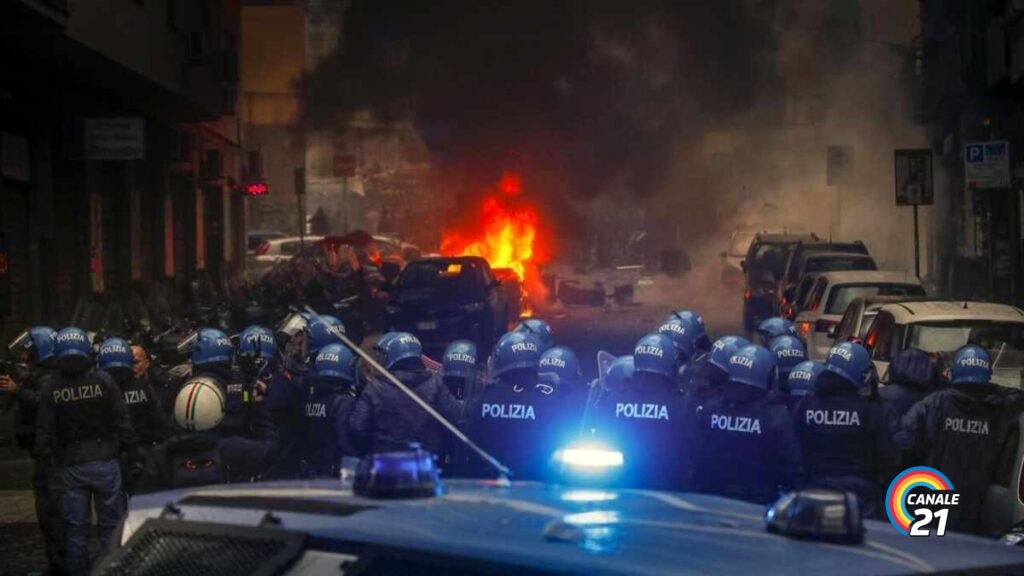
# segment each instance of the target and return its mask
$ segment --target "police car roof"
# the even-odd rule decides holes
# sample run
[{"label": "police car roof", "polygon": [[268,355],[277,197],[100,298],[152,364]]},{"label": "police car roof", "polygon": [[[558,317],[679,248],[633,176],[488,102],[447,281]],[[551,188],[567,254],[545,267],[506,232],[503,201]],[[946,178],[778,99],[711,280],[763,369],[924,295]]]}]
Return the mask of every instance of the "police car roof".
[{"label": "police car roof", "polygon": [[[181,512],[180,520],[255,527],[269,510],[281,521],[274,529],[294,530],[311,535],[314,550],[328,543],[355,543],[446,555],[530,571],[600,574],[733,573],[862,575],[957,570],[1011,565],[1024,570],[1024,552],[976,537],[948,533],[943,539],[907,538],[887,523],[869,521],[863,545],[834,545],[794,539],[765,532],[761,506],[710,496],[649,491],[552,488],[536,483],[515,483],[507,489],[485,481],[448,480],[443,497],[413,500],[372,500],[355,496],[332,480],[207,487],[133,497],[124,534],[136,531],[147,518],[156,518],[170,502]],[[556,537],[545,528],[560,521],[569,526],[602,528],[578,541]]]},{"label": "police car roof", "polygon": [[968,320],[1017,323],[1024,324],[1024,312],[1019,308],[1009,305],[985,302],[956,301],[944,300],[923,300],[902,302],[883,306],[880,310],[892,314],[897,324],[904,324],[922,322]]}]

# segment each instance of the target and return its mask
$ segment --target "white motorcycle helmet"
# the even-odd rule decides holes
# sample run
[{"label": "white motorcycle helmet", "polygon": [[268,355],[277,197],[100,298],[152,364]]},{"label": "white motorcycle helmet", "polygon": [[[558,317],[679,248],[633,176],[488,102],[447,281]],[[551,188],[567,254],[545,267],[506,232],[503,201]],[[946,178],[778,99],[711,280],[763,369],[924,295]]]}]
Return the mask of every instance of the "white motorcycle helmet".
[{"label": "white motorcycle helmet", "polygon": [[220,424],[224,417],[226,398],[220,387],[213,379],[204,377],[195,377],[190,379],[182,386],[175,400],[174,414],[177,424],[182,428],[189,431],[204,431],[212,429]]}]

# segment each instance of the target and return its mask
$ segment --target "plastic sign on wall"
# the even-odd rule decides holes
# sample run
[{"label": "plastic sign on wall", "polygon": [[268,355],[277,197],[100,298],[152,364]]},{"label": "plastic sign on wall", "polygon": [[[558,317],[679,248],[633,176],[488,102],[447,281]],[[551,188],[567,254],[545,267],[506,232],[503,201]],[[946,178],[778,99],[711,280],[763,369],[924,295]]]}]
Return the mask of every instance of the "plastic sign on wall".
[{"label": "plastic sign on wall", "polygon": [[1008,141],[990,141],[986,142],[967,143],[964,150],[965,172],[965,184],[967,189],[975,190],[994,189],[1005,189],[1010,187],[1010,169],[1009,146]]}]

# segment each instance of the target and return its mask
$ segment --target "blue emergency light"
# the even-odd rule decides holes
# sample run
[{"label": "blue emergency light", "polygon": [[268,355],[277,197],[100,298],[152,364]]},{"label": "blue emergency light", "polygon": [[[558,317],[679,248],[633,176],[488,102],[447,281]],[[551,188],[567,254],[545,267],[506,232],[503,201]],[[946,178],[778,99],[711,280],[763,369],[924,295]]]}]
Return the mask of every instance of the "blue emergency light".
[{"label": "blue emergency light", "polygon": [[766,512],[765,521],[767,531],[795,538],[846,544],[854,544],[862,542],[864,533],[863,520],[857,497],[853,493],[839,490],[811,488],[784,493]]},{"label": "blue emergency light", "polygon": [[587,443],[573,444],[555,453],[552,459],[552,468],[555,478],[562,482],[572,485],[590,485],[595,484],[606,485],[613,484],[618,478],[624,463],[623,453],[606,446],[589,442]]},{"label": "blue emergency light", "polygon": [[357,495],[370,498],[385,499],[427,498],[441,495],[442,485],[440,478],[440,471],[435,462],[432,454],[420,448],[419,444],[411,444],[409,450],[373,454],[361,459],[356,468],[352,491]]}]

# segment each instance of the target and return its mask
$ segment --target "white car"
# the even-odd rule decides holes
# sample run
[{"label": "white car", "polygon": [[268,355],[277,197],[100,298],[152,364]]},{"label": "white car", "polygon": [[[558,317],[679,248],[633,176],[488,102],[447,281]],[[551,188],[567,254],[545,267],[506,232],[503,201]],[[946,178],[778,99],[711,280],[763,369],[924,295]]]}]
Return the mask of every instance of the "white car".
[{"label": "white car", "polygon": [[307,246],[321,240],[323,236],[306,236],[302,238],[295,236],[290,237],[271,239],[264,242],[257,250],[255,256],[255,261],[263,263],[276,263],[284,260],[288,260],[298,253],[303,245]]},{"label": "white car", "polygon": [[809,359],[824,360],[833,343],[837,328],[851,302],[858,298],[877,296],[925,296],[925,291],[919,280],[903,272],[883,271],[841,271],[822,273],[815,278],[804,301],[806,305],[796,318],[795,325],[798,332],[806,342]]}]

